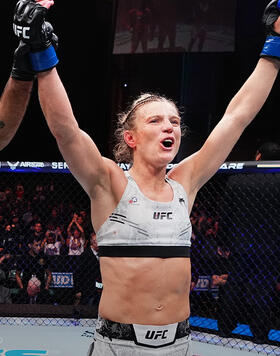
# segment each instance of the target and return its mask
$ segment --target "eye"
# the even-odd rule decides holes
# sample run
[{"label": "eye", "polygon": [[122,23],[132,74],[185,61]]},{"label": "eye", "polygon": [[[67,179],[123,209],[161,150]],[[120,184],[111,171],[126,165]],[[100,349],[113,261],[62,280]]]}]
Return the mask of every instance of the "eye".
[{"label": "eye", "polygon": [[169,121],[173,124],[171,125],[178,126],[180,125],[180,120],[177,118],[173,118]]},{"label": "eye", "polygon": [[156,123],[160,120],[159,119],[158,117],[154,117],[150,119],[149,122],[150,123]]}]

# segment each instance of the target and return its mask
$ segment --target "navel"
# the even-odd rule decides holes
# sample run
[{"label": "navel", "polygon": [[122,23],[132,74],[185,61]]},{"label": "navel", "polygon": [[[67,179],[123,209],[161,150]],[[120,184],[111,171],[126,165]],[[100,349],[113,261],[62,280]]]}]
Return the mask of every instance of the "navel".
[{"label": "navel", "polygon": [[160,304],[155,308],[158,312],[159,311],[163,310],[164,306]]}]

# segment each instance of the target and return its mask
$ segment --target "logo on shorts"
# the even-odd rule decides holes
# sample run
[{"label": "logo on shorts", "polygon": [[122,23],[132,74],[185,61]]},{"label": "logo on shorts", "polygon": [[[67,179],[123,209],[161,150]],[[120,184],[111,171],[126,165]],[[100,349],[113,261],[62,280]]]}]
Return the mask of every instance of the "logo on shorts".
[{"label": "logo on shorts", "polygon": [[158,338],[163,339],[167,339],[167,335],[166,335],[168,331],[169,330],[156,330],[158,331],[152,330],[148,330],[145,336],[145,339],[153,340],[157,340]]}]

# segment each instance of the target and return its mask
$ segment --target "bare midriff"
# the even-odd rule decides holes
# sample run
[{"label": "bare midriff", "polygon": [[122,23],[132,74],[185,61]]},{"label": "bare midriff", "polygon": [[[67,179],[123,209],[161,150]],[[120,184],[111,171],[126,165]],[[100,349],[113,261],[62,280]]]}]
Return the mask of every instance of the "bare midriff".
[{"label": "bare midriff", "polygon": [[191,279],[191,266],[189,258],[161,258],[101,257],[100,262],[103,285],[103,290],[99,308],[99,316],[116,322],[133,324],[158,325],[164,325],[182,321],[189,317],[189,295]]}]

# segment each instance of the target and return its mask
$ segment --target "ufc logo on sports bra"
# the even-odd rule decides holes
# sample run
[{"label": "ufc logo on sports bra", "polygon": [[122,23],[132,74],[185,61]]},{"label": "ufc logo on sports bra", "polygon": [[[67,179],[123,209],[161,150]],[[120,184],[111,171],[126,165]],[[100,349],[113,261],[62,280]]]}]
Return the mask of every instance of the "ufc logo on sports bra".
[{"label": "ufc logo on sports bra", "polygon": [[162,339],[167,339],[166,333],[167,335],[168,330],[160,330],[156,331],[152,330],[153,331],[149,330],[148,330],[145,336],[145,339],[153,339],[155,340],[159,338]]},{"label": "ufc logo on sports bra", "polygon": [[153,219],[157,220],[161,220],[165,219],[172,220],[172,212],[154,212],[153,215]]},{"label": "ufc logo on sports bra", "polygon": [[30,39],[30,37],[27,33],[30,29],[30,27],[25,27],[14,24],[13,25],[13,29],[16,36],[21,37],[25,39]]}]

